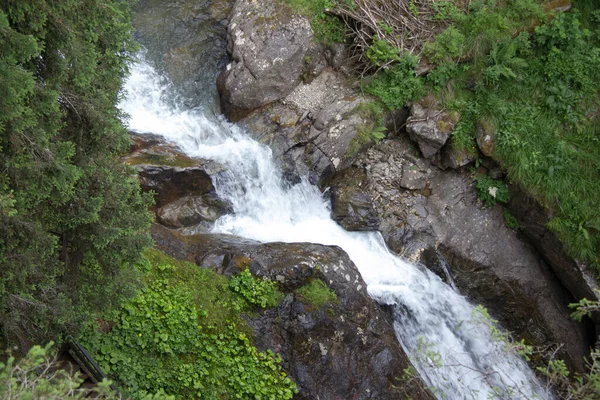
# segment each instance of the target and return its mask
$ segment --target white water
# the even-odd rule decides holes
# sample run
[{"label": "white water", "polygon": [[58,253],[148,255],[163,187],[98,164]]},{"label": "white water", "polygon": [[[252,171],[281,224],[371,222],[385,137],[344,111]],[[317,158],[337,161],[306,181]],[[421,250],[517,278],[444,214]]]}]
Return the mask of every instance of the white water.
[{"label": "white water", "polygon": [[353,233],[345,231],[331,219],[329,205],[318,189],[305,180],[292,186],[285,182],[272,157],[270,149],[254,141],[238,128],[220,118],[206,116],[201,109],[185,109],[169,104],[165,98],[166,80],[158,76],[149,65],[142,61],[132,68],[132,73],[126,84],[127,97],[119,106],[130,115],[129,128],[138,132],[159,134],[178,145],[189,155],[217,161],[227,166],[228,172],[215,182],[218,194],[232,202],[234,213],[220,218],[212,229],[216,232],[228,233],[265,242],[309,242],[340,246],[347,252],[360,271],[371,296],[381,303],[394,306],[396,334],[422,377],[439,398],[458,399],[487,399],[492,398],[523,399],[551,397],[537,382],[526,363],[516,356],[503,351],[507,344],[494,342],[489,324],[476,313],[474,307],[463,297],[428,270],[410,264],[390,253],[379,233]]}]

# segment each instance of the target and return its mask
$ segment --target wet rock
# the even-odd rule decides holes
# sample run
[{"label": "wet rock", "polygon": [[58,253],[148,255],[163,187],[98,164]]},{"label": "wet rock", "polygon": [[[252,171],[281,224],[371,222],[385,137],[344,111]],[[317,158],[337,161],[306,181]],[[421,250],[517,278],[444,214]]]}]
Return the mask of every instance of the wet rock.
[{"label": "wet rock", "polygon": [[424,158],[432,158],[442,147],[447,141],[453,128],[455,123],[445,111],[434,109],[436,108],[425,107],[416,102],[411,108],[411,115],[407,120],[406,125],[406,129],[411,139],[417,142]]},{"label": "wet rock", "polygon": [[162,207],[180,198],[190,196],[200,196],[214,192],[214,187],[210,176],[204,167],[198,166],[185,168],[166,166],[162,166],[144,165],[139,167],[139,175],[141,186],[144,191],[155,191],[155,203],[158,208]]},{"label": "wet rock", "polygon": [[428,199],[427,209],[429,213],[427,221],[432,227],[439,249],[449,262],[457,287],[474,301],[487,307],[492,315],[519,338],[525,338],[527,342],[541,346],[556,343],[565,344],[561,355],[573,369],[579,370],[583,368],[582,359],[586,355],[589,339],[581,325],[571,319],[569,307],[570,296],[534,248],[504,225],[501,207],[481,208],[468,175],[450,172],[431,179],[432,194]]},{"label": "wet rock", "polygon": [[149,134],[139,135],[133,134],[132,139],[132,147],[133,153],[123,159],[137,169],[142,190],[155,192],[155,211],[159,222],[171,228],[187,228],[192,227],[196,230],[207,230],[221,216],[232,211],[229,203],[220,199],[216,194],[211,177],[223,171],[223,167],[215,162],[189,157],[179,151],[176,146],[166,142],[158,136]]},{"label": "wet rock", "polygon": [[[429,186],[422,190],[404,190],[397,184],[407,165],[414,164],[425,171],[423,161],[415,155],[406,137],[400,137],[396,140],[385,141],[367,151],[356,162],[366,166],[367,178],[363,190],[372,196],[374,208],[381,220],[380,229],[390,248],[413,262],[431,263],[431,254],[439,254],[448,261],[450,272],[460,292],[488,308],[492,316],[500,321],[505,328],[532,344],[543,346],[555,343],[565,343],[561,355],[570,366],[581,371],[583,357],[593,340],[582,326],[571,319],[568,305],[573,299],[537,252],[522,236],[506,227],[503,220],[501,208],[483,208],[477,197],[470,176],[466,171],[431,169],[428,175]],[[442,259],[435,262],[438,266],[444,263]],[[399,161],[402,165],[401,171],[397,168]]]},{"label": "wet rock", "polygon": [[219,198],[212,183],[211,175],[206,170],[216,173],[221,167],[211,162],[204,162],[204,165],[184,168],[165,166],[139,166],[139,178],[143,191],[151,191],[155,192],[156,215],[159,222],[169,227],[175,228],[194,227],[198,230],[208,229],[219,217],[231,211],[231,207],[229,203]]},{"label": "wet rock", "polygon": [[[409,395],[414,399],[432,399],[430,395],[417,380],[405,380],[403,372],[409,365],[407,358],[397,341],[392,327],[386,315],[368,295],[365,284],[355,266],[345,253],[337,247],[303,243],[275,243],[263,244],[227,235],[205,235],[184,236],[158,225],[153,225],[152,234],[159,249],[179,259],[185,259],[227,275],[233,275],[248,267],[254,275],[274,279],[286,296],[278,307],[248,317],[248,322],[254,333],[254,343],[260,351],[269,349],[281,355],[283,368],[296,383],[299,390],[298,399],[398,399]],[[310,304],[294,292],[314,279],[321,279],[336,295],[338,300],[320,308]]]},{"label": "wet rock", "polygon": [[366,175],[360,168],[348,168],[338,175],[332,183],[331,189],[332,195],[332,217],[336,222],[349,231],[375,231],[379,229],[379,219],[372,205],[372,201],[369,195],[364,192],[361,186],[365,183]]},{"label": "wet rock", "polygon": [[123,158],[123,162],[140,170],[145,165],[183,167],[188,167],[197,166],[203,164],[200,160],[192,158],[182,153],[175,144],[166,142],[163,137],[150,133],[140,134],[131,132],[130,135],[130,154]]},{"label": "wet rock", "polygon": [[157,218],[158,222],[168,227],[173,228],[195,227],[197,231],[201,229],[207,230],[211,228],[214,222],[221,216],[231,212],[229,205],[225,202],[218,198],[214,192],[209,192],[202,196],[188,196],[178,199],[163,206],[157,210]]},{"label": "wet rock", "polygon": [[228,47],[232,61],[219,76],[218,85],[224,112],[233,120],[237,120],[254,110],[286,96],[298,85],[305,66],[305,57],[312,44],[313,34],[308,20],[292,11],[289,7],[279,2],[264,0],[237,0],[230,15],[228,30]]}]

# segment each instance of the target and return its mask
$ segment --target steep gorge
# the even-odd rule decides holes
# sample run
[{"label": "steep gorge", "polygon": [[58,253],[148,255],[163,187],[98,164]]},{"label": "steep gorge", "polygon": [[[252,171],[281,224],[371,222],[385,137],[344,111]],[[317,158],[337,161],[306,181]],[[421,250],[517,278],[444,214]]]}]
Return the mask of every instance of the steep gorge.
[{"label": "steep gorge", "polygon": [[[213,67],[197,72],[206,57],[195,47],[197,32],[172,39],[188,38],[184,45],[163,40],[158,48],[139,26],[140,40],[149,49],[145,56],[167,76],[158,73],[143,60],[133,70],[123,108],[132,116],[129,127],[137,132],[159,134],[178,145],[187,155],[216,161],[225,167],[212,177],[218,196],[230,202],[233,212],[219,218],[211,230],[266,242],[313,242],[340,246],[349,254],[363,276],[354,278],[358,292],[364,278],[371,296],[393,309],[395,331],[427,385],[436,387],[452,399],[477,392],[482,399],[498,384],[506,397],[512,390],[545,394],[521,360],[502,352],[502,345],[492,342],[487,321],[477,321],[472,306],[424,267],[411,265],[388,252],[377,233],[347,233],[330,220],[329,201],[307,179],[326,186],[335,175],[334,188],[353,187],[343,180],[351,169],[362,170],[361,190],[374,200],[371,206],[381,220],[381,231],[393,251],[425,264],[442,262],[435,250],[439,249],[451,262],[456,283],[472,297],[483,303],[509,328],[536,342],[567,342],[566,355],[575,369],[579,369],[590,338],[569,318],[566,303],[571,299],[530,246],[499,222],[499,212],[479,207],[465,171],[440,171],[417,153],[402,132],[365,153],[345,159],[345,154],[367,119],[353,112],[362,101],[331,67],[331,52],[310,48],[293,59],[309,64],[315,85],[328,78],[316,92],[323,103],[302,103],[302,93],[291,94],[287,89],[278,94],[284,101],[271,104],[240,121],[256,136],[273,147],[272,151],[245,136],[245,132],[210,111],[218,108],[208,98],[215,95],[209,79],[197,81],[198,74],[214,79],[223,60],[224,26],[212,21],[211,51],[221,48],[221,55],[209,52]],[[257,13],[253,28],[276,48],[278,28],[287,31],[293,43],[296,32]],[[174,7],[185,26],[210,21],[203,8],[186,9],[185,5]],[[207,266],[223,265],[234,256],[230,251],[210,257]],[[230,51],[240,53],[244,47],[230,26]],[[169,253],[179,246],[170,241],[159,235],[158,243]],[[444,368],[429,368],[431,355],[440,353]],[[239,0],[234,7],[273,7],[260,2],[251,5]],[[151,14],[153,9],[143,4],[138,12],[138,24],[145,12]],[[294,78],[287,85],[299,92],[305,87]],[[198,261],[205,256],[192,256],[182,249],[177,255]],[[480,379],[490,371],[497,379],[491,384]],[[255,48],[239,59],[249,62],[249,54],[261,55]],[[308,380],[297,374],[301,390]],[[184,68],[173,62],[182,56]],[[519,367],[522,376],[508,371]],[[246,106],[239,116],[249,113]],[[315,392],[304,392],[308,399]],[[476,371],[471,377],[467,370]]]}]

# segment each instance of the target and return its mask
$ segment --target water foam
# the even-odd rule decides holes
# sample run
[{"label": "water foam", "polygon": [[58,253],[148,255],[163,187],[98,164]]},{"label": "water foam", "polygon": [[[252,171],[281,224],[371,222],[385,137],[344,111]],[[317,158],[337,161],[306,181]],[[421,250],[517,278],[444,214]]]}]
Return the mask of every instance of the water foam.
[{"label": "water foam", "polygon": [[525,362],[515,354],[505,351],[506,343],[494,340],[494,329],[466,299],[425,268],[413,265],[393,255],[387,248],[379,233],[347,232],[330,219],[329,203],[317,189],[305,180],[293,185],[285,181],[273,158],[269,148],[253,140],[237,127],[216,116],[209,115],[200,109],[187,109],[171,104],[165,96],[169,83],[142,60],[132,67],[132,73],[126,84],[127,96],[119,106],[130,115],[129,128],[140,133],[150,132],[161,135],[178,145],[188,155],[218,161],[229,169],[217,178],[215,185],[220,196],[232,201],[234,212],[219,219],[212,231],[232,234],[265,242],[308,242],[339,246],[346,251],[357,266],[368,287],[369,294],[380,303],[394,307],[396,334],[425,383],[435,389],[436,397],[452,399],[482,399],[494,398],[523,399],[552,397],[540,385]]}]

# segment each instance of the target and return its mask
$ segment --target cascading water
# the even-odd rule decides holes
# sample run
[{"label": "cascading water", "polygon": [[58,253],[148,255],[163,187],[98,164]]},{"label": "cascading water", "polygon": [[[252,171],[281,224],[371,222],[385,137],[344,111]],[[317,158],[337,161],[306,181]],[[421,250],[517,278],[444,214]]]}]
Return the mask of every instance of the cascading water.
[{"label": "cascading water", "polygon": [[235,213],[223,217],[216,222],[213,231],[232,234],[265,242],[309,242],[339,246],[345,250],[357,266],[367,284],[370,295],[380,303],[393,306],[396,334],[426,384],[435,389],[436,397],[452,399],[479,399],[500,398],[515,399],[548,398],[552,397],[536,380],[532,372],[521,358],[506,350],[507,344],[494,339],[495,330],[466,299],[428,270],[408,263],[389,252],[380,234],[347,232],[330,219],[329,205],[318,189],[305,180],[293,185],[286,182],[274,161],[269,148],[254,141],[238,128],[218,117],[208,115],[201,109],[192,109],[169,105],[165,98],[167,83],[143,60],[132,66],[132,73],[126,84],[127,96],[119,106],[130,115],[129,128],[134,131],[159,134],[178,145],[189,155],[217,161],[225,165],[229,171],[217,178],[215,185],[220,196],[231,201]]}]

